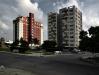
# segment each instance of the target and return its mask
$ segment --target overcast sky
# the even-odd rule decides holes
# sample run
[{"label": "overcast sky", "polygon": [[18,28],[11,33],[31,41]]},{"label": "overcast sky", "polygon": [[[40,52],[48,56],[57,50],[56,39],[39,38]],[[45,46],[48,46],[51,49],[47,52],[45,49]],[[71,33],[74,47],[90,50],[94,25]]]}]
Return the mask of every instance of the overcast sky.
[{"label": "overcast sky", "polygon": [[13,40],[13,21],[12,23],[13,19],[14,19],[20,15],[24,16],[28,16],[28,13],[31,12],[35,14],[35,16],[36,20],[41,22],[44,26],[44,38],[46,41],[47,37],[47,13],[52,11],[54,12],[58,12],[59,9],[64,7],[68,7],[69,6],[74,5],[79,8],[82,12],[83,16],[82,14],[83,18],[83,29],[85,30],[89,30],[87,29],[91,27],[89,26],[99,26],[99,0],[0,0],[0,37],[4,36],[5,37],[7,38],[5,39]]}]

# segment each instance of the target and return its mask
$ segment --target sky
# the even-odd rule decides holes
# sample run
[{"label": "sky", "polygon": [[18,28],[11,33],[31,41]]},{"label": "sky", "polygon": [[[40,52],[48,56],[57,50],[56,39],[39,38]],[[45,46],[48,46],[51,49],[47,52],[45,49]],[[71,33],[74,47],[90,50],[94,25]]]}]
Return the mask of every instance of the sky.
[{"label": "sky", "polygon": [[50,12],[58,12],[59,10],[59,9],[70,6],[74,5],[79,9],[81,10],[82,14],[82,19],[83,25],[82,23],[83,30],[87,30],[92,26],[99,26],[99,0],[0,0],[0,37],[5,37],[6,40],[13,40],[13,20],[17,17],[21,15],[22,16],[28,16],[28,14],[29,12],[34,13],[35,17],[36,20],[41,22],[43,24],[44,28],[44,40],[46,40],[48,38],[47,33],[47,14]]}]

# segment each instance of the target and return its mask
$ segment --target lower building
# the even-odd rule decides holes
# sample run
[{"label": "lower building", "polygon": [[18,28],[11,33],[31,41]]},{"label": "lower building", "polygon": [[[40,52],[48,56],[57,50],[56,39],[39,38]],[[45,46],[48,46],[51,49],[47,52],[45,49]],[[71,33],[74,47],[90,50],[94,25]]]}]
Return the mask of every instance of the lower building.
[{"label": "lower building", "polygon": [[30,13],[29,12],[29,17],[20,16],[18,17],[14,20],[13,21],[13,40],[14,42],[21,39],[22,37],[23,39],[23,40],[27,41],[29,43],[34,42],[32,40],[36,38],[39,42],[39,44],[42,44],[43,38],[43,25],[41,23],[34,20],[34,14]]}]

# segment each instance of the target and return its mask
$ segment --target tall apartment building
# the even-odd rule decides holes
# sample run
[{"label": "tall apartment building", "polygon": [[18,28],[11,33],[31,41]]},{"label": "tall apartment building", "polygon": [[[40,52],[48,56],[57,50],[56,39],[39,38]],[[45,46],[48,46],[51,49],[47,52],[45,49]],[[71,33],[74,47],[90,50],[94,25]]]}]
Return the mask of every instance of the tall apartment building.
[{"label": "tall apartment building", "polygon": [[[41,31],[43,27],[42,27],[42,24],[40,22],[35,21],[35,19],[34,19],[34,14],[31,13],[29,13],[29,17],[23,17],[23,16],[18,17],[15,20],[13,20],[13,39],[15,42],[16,40],[20,40],[20,38],[23,38],[24,40],[30,43],[32,41],[32,39],[37,38],[37,40],[39,40],[40,44],[42,44],[41,41],[43,41],[42,37],[41,37],[41,34],[43,35],[43,31]],[[42,33],[41,33],[42,32]]]},{"label": "tall apartment building", "polygon": [[[50,36],[56,36],[58,39],[59,37],[58,44],[58,45],[66,48],[77,48],[79,45],[79,34],[82,29],[82,14],[79,9],[78,10],[75,6],[71,6],[67,8],[63,8],[59,10],[59,18],[56,23],[58,23],[58,27],[57,25],[58,28],[56,28],[52,25],[53,24],[49,25],[49,21],[48,22],[48,30],[51,30],[51,28],[55,28],[53,29],[58,31],[57,35],[51,34],[54,32],[52,31],[48,32],[48,34],[49,40],[54,39],[53,37],[50,39]],[[50,22],[53,23],[53,22],[54,21]],[[55,30],[54,33],[56,33]],[[49,20],[49,16],[48,19]]]},{"label": "tall apartment building", "polygon": [[29,44],[31,42],[34,37],[33,25],[34,26],[35,25],[34,14],[30,13],[29,12],[29,17],[27,17],[28,19],[28,25],[29,23],[28,28],[28,38]]},{"label": "tall apartment building", "polygon": [[20,40],[22,38],[26,41],[28,41],[28,22],[27,24],[28,20],[27,17],[20,16],[15,19],[17,20],[13,20],[13,41]]},{"label": "tall apartment building", "polygon": [[57,33],[58,29],[57,31],[58,22],[57,24],[58,19],[58,15],[59,14],[55,13],[50,12],[48,15],[48,39],[54,41],[58,42],[56,41],[58,40],[57,35]]},{"label": "tall apartment building", "polygon": [[43,34],[44,33],[43,30],[44,32],[43,25],[42,23],[41,25],[41,37],[40,44],[43,44],[43,40],[44,42],[43,37],[44,37]]}]

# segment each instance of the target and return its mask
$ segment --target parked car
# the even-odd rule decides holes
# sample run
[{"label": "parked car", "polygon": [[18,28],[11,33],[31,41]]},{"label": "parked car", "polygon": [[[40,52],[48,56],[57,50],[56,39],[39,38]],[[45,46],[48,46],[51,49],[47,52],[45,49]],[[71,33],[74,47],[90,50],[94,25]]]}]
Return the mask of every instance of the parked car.
[{"label": "parked car", "polygon": [[19,49],[13,49],[14,54],[15,53],[19,53]]},{"label": "parked car", "polygon": [[56,51],[53,53],[58,54],[62,54],[62,51]]},{"label": "parked car", "polygon": [[78,49],[73,49],[72,52],[75,53],[79,53],[81,51]]}]

